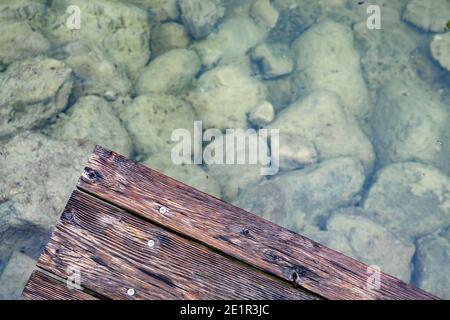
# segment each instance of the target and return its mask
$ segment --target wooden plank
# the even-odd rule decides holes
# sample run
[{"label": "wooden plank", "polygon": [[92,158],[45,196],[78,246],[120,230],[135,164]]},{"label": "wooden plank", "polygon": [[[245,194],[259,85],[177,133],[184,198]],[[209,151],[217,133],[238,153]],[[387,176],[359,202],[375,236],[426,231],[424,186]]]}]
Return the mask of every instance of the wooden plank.
[{"label": "wooden plank", "polygon": [[[310,294],[297,290],[291,284],[270,276],[240,262],[212,251],[204,246],[181,237],[130,213],[124,211],[79,191],[75,191],[68,203],[49,243],[38,262],[39,267],[61,277],[66,277],[66,271],[68,267],[79,269],[82,286],[111,299],[316,299]],[[131,297],[126,293],[131,287],[136,293]],[[148,240],[154,241],[150,246]]]},{"label": "wooden plank", "polygon": [[[377,290],[368,290],[367,283],[369,275],[367,266],[357,261],[245,211],[196,190],[104,148],[97,145],[78,183],[79,188],[104,200],[159,224],[256,267],[326,298],[333,299],[434,299],[434,296],[386,274],[381,274],[381,287]],[[159,212],[161,205],[169,209],[164,215]]]},{"label": "wooden plank", "polygon": [[21,299],[24,300],[98,300],[94,297],[82,291],[74,289],[69,289],[66,284],[59,281],[55,279],[50,277],[39,271],[33,271],[33,272],[28,282],[23,291]]}]

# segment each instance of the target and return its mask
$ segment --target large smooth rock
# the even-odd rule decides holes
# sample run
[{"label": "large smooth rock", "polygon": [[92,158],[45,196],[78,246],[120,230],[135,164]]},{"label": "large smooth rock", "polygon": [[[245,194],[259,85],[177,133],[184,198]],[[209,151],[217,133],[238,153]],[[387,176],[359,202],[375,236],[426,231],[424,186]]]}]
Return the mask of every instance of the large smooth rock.
[{"label": "large smooth rock", "polygon": [[137,82],[135,90],[138,95],[149,93],[169,93],[176,94],[181,92],[185,87],[189,85],[201,67],[201,63],[199,58],[195,51],[184,49],[174,49],[158,57],[154,60],[146,67],[143,70]]},{"label": "large smooth rock", "polygon": [[267,127],[270,129],[280,129],[281,133],[296,135],[300,136],[315,144],[320,160],[324,160],[341,156],[348,156],[360,159],[364,166],[366,172],[371,172],[375,157],[372,146],[370,142],[360,128],[357,122],[353,116],[345,111],[340,98],[334,93],[326,91],[316,91],[304,99],[296,102],[279,114],[275,121]]},{"label": "large smooth rock", "polygon": [[404,23],[400,17],[401,10],[396,8],[400,2],[386,1],[382,8],[381,19],[381,30],[372,30],[368,28],[366,20],[356,22],[353,26],[356,41],[361,57],[361,63],[364,75],[370,91],[371,98],[375,101],[378,89],[394,78],[400,78],[405,80],[409,80],[419,78],[427,82],[433,82],[437,81],[439,71],[429,58],[428,49],[428,42],[421,33],[417,32]]},{"label": "large smooth rock", "polygon": [[441,35],[441,34],[434,36],[430,46],[431,52],[434,59],[446,70],[450,71],[450,32],[445,33]]},{"label": "large smooth rock", "polygon": [[[136,79],[142,68],[148,61],[150,57],[150,30],[147,12],[130,3],[104,0],[98,0],[94,2],[87,0],[60,0],[51,2],[49,13],[50,22],[45,30],[49,38],[57,44],[62,45],[75,41],[91,47],[98,45],[109,58],[114,63],[132,79]],[[76,6],[80,9],[81,17],[80,30],[68,30],[66,23],[71,14],[64,14],[69,6]]]},{"label": "large smooth rock", "polygon": [[435,0],[431,1],[415,0],[410,0],[403,13],[403,19],[420,28],[425,31],[438,32],[443,32],[448,29],[447,24],[450,19],[450,1],[446,0]]},{"label": "large smooth rock", "polygon": [[210,68],[219,62],[221,64],[228,64],[233,63],[245,56],[249,49],[254,47],[263,40],[267,33],[265,29],[259,26],[247,15],[238,15],[229,18],[219,25],[218,30],[212,33],[205,39],[196,43],[192,46],[198,53],[204,65]]},{"label": "large smooth rock", "polygon": [[279,17],[279,13],[277,10],[272,4],[270,0],[256,0],[250,9],[250,14],[253,19],[260,25],[269,30],[275,27],[277,23]]},{"label": "large smooth rock", "polygon": [[9,66],[6,72],[0,73],[0,86],[2,94],[0,96],[0,137],[8,135],[14,134],[20,131],[33,128],[43,123],[56,114],[63,110],[66,105],[72,85],[71,76],[71,69],[64,63],[56,60],[37,57],[33,59],[14,63]]},{"label": "large smooth rock", "polygon": [[352,30],[344,25],[327,20],[316,25],[307,30],[297,39],[293,45],[293,54],[296,60],[297,77],[297,81],[301,83],[307,92],[322,89],[333,91],[339,95],[343,102],[346,111],[353,115],[359,120],[363,120],[367,118],[370,107],[367,88],[361,72],[359,52],[355,49]]},{"label": "large smooth rock", "polygon": [[125,71],[124,71],[111,61],[101,48],[96,45],[87,45],[81,42],[76,41],[68,44],[62,49],[61,55],[65,58],[65,62],[72,68],[74,75],[74,86],[72,94],[76,97],[80,97],[86,95],[98,95],[104,97],[109,100],[115,100],[119,97],[130,95],[132,85]]},{"label": "large smooth rock", "polygon": [[157,94],[150,94],[137,97],[128,105],[123,110],[119,115],[131,137],[136,153],[142,156],[149,156],[160,153],[170,161],[171,153],[171,149],[174,144],[171,140],[172,132],[176,129],[186,129],[191,131],[194,125],[195,115],[191,106],[187,103],[171,95]]},{"label": "large smooth rock", "polygon": [[266,89],[260,82],[251,77],[235,66],[222,66],[213,69],[203,74],[198,81],[195,89],[190,93],[188,98],[199,116],[203,119],[205,128],[216,128],[220,129],[235,128],[245,128],[247,125],[247,113],[259,105],[266,100]]},{"label": "large smooth rock", "polygon": [[33,29],[37,30],[47,23],[46,17],[48,17],[47,6],[47,0],[35,0],[31,1],[27,0],[2,0],[0,3],[0,21],[11,22],[20,21],[25,23]]},{"label": "large smooth rock", "polygon": [[395,234],[407,236],[414,239],[431,233],[450,223],[450,178],[433,167],[415,162],[408,162],[389,165],[378,172],[364,202],[364,208],[373,213],[373,218],[381,224],[389,229]]},{"label": "large smooth rock", "polygon": [[416,264],[416,268],[415,272],[416,278],[416,285],[425,290],[434,294],[443,299],[450,299],[450,275],[448,271],[448,268],[450,264],[450,237],[445,237],[444,234],[437,234],[424,237],[417,241]]},{"label": "large smooth rock", "polygon": [[412,260],[415,250],[413,242],[405,238],[399,237],[388,229],[369,218],[370,214],[359,208],[352,207],[350,208],[340,209],[333,213],[326,225],[327,230],[343,235],[348,241],[351,251],[345,253],[358,260],[369,265],[375,265],[380,267],[381,271],[394,276],[406,282],[410,282],[412,267]]},{"label": "large smooth rock", "polygon": [[223,17],[225,13],[225,9],[222,5],[220,0],[178,0],[181,14],[181,20],[186,27],[190,34],[195,39],[201,39],[207,36],[211,33],[219,19]]},{"label": "large smooth rock", "polygon": [[234,203],[238,206],[272,221],[299,233],[306,226],[323,226],[330,213],[337,208],[351,205],[358,200],[365,179],[363,167],[359,161],[352,158],[336,158],[309,166],[302,170],[290,171],[260,183],[251,184],[242,192]]},{"label": "large smooth rock", "polygon": [[450,118],[448,110],[440,101],[440,96],[427,87],[427,84],[416,81],[407,82],[403,79],[387,82],[381,92],[372,118],[373,140],[377,155],[377,165],[382,167],[394,162],[417,161],[433,165],[446,173],[450,173],[450,130],[449,126]]},{"label": "large smooth rock", "polygon": [[221,196],[220,187],[216,180],[206,172],[199,166],[194,164],[188,164],[176,165],[168,161],[166,157],[162,157],[158,155],[154,155],[143,162],[143,164],[163,174],[213,196],[220,198]]},{"label": "large smooth rock", "polygon": [[48,51],[50,47],[49,41],[38,31],[31,28],[30,25],[22,21],[18,21],[2,20],[1,13],[0,14],[0,30],[2,30],[0,37],[0,64],[8,64],[16,60],[21,60],[31,58],[39,55]]},{"label": "large smooth rock", "polygon": [[152,32],[151,46],[152,52],[151,54],[153,59],[158,56],[173,49],[178,49],[185,48],[189,45],[190,41],[189,36],[184,26],[181,24],[174,22],[169,22],[160,24],[153,27]]},{"label": "large smooth rock", "polygon": [[0,201],[0,215],[7,215],[21,221],[29,222],[46,229],[51,229],[56,223],[88,159],[94,148],[94,144],[85,140],[57,141],[42,135],[26,132],[16,136],[1,147],[0,158],[0,193],[2,201]]},{"label": "large smooth rock", "polygon": [[[218,137],[215,137],[213,141],[205,147],[204,152],[206,156],[205,162],[208,163],[207,171],[210,176],[217,180],[221,188],[224,201],[231,202],[242,192],[247,188],[256,184],[263,179],[261,170],[264,166],[260,161],[259,155],[255,165],[250,163],[250,158],[255,155],[250,153],[255,151],[264,154],[268,154],[268,148],[267,141],[253,132],[237,131],[233,133],[227,133]],[[212,163],[210,162],[219,150],[223,151],[223,157],[217,161],[219,163]],[[245,155],[245,163],[241,164],[237,163],[237,157],[240,155]],[[231,157],[233,154],[234,158],[233,164],[226,164],[227,157]],[[235,143],[233,144],[228,142],[235,134]],[[245,141],[244,145],[238,142],[240,140]],[[250,144],[250,141],[254,141],[256,144]]]},{"label": "large smooth rock", "polygon": [[55,139],[67,140],[78,139],[85,139],[90,140],[111,150],[113,150],[127,157],[130,157],[132,144],[127,132],[109,104],[102,98],[95,96],[86,96],[80,98],[75,105],[72,106],[67,113],[53,128],[52,135]]}]

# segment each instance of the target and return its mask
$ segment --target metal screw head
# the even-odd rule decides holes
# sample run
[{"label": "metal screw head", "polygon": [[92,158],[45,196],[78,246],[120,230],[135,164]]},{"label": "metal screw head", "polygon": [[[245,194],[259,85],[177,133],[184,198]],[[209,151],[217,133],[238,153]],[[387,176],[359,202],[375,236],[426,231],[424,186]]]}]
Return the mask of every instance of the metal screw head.
[{"label": "metal screw head", "polygon": [[159,209],[159,213],[162,214],[166,214],[168,210],[165,206],[161,206]]},{"label": "metal screw head", "polygon": [[154,248],[155,242],[154,240],[148,240],[147,245],[148,243],[148,246],[152,248],[153,246]]},{"label": "metal screw head", "polygon": [[128,296],[133,296],[135,294],[135,290],[133,288],[129,288],[127,291]]}]

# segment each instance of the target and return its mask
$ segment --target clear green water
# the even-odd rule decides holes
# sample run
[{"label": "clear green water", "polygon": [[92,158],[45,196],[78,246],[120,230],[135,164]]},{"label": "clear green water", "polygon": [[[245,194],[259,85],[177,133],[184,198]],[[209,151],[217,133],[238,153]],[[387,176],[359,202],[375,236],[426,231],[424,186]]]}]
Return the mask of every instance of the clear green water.
[{"label": "clear green water", "polygon": [[[316,1],[298,0],[248,1],[220,0],[150,0],[112,1],[101,0],[19,1],[0,0],[0,276],[0,298],[14,298],[18,296],[28,273],[48,239],[93,143],[97,143],[335,249],[444,298],[450,298],[450,94],[450,0],[410,0],[385,1],[323,0]],[[262,164],[217,164],[206,163],[177,165],[171,150],[182,144],[170,140],[175,132],[194,134],[195,121],[202,121],[202,132],[225,134],[227,129],[252,129],[255,135],[267,130],[273,139],[260,138],[258,146],[271,152],[275,175],[261,175]],[[226,138],[217,138],[212,142],[200,141],[204,150],[219,150]],[[236,149],[225,144],[225,153],[251,154],[248,144]],[[183,162],[195,162],[188,155]]]}]

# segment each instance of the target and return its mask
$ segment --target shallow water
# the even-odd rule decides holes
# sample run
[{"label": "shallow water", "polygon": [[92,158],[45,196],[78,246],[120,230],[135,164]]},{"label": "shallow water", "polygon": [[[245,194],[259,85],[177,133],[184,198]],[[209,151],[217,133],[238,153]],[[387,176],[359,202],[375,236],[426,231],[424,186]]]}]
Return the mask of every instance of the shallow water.
[{"label": "shallow water", "polygon": [[[221,0],[134,0],[130,1],[82,0],[39,1],[23,0],[0,0],[0,250],[0,298],[17,298],[27,275],[45,244],[94,142],[102,145],[204,191],[268,219],[444,298],[450,298],[450,94],[450,0],[357,1],[353,0],[251,0],[245,1]],[[229,145],[231,130],[244,129],[255,144]],[[224,164],[228,156],[234,153],[247,156],[241,163]],[[259,150],[270,152],[272,171]],[[189,152],[196,142],[202,147],[203,154]],[[196,128],[207,135],[194,141]],[[256,164],[248,163],[256,155]]]}]

